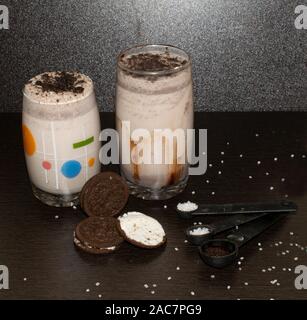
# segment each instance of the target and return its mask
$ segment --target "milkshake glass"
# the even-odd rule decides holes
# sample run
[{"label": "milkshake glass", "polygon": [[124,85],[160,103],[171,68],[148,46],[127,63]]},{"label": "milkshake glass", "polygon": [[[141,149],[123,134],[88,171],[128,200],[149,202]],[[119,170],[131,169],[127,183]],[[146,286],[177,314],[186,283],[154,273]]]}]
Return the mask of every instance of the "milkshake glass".
[{"label": "milkshake glass", "polygon": [[23,92],[23,106],[22,127],[25,155],[28,172],[34,195],[44,203],[53,206],[74,206],[78,201],[78,196],[85,182],[100,171],[99,153],[100,145],[99,139],[100,129],[100,120],[92,81],[89,77],[77,72],[48,72],[32,78],[25,86]]},{"label": "milkshake glass", "polygon": [[[179,48],[163,45],[146,45],[131,48],[124,51],[119,55],[117,63],[116,108],[116,128],[119,134],[121,173],[128,183],[131,193],[144,199],[168,199],[183,191],[186,186],[188,178],[188,156],[191,151],[187,144],[187,129],[193,129],[193,102],[191,64],[189,56]],[[140,143],[149,152],[151,161],[138,161],[143,152],[139,147]],[[140,129],[146,129],[149,134],[141,139],[134,138],[132,133]],[[161,130],[168,130],[172,133],[180,130],[185,134],[174,137],[162,135]],[[154,145],[157,138],[162,142],[162,148],[155,149]],[[156,157],[164,160],[161,162],[155,161]],[[126,162],[129,157],[130,163]]]}]

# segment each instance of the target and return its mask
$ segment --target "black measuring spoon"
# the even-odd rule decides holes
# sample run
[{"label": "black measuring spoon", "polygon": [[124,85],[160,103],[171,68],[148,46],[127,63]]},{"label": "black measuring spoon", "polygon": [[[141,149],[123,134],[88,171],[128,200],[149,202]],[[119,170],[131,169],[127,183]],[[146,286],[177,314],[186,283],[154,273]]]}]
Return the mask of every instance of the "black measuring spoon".
[{"label": "black measuring spoon", "polygon": [[231,215],[243,213],[245,214],[264,213],[271,213],[276,212],[280,213],[285,212],[296,212],[297,208],[296,204],[290,201],[285,200],[283,201],[268,203],[263,202],[259,203],[244,203],[222,204],[217,204],[199,205],[197,209],[193,211],[183,211],[176,208],[176,210],[180,217],[186,219],[192,218],[197,216],[218,215]]},{"label": "black measuring spoon", "polygon": [[239,230],[229,233],[225,238],[221,239],[214,239],[205,241],[199,248],[199,253],[203,261],[207,264],[213,267],[218,268],[222,268],[227,266],[234,262],[237,257],[239,252],[239,248],[244,245],[253,238],[257,236],[263,232],[268,228],[287,215],[283,213],[279,214],[274,213],[272,214],[268,214],[254,221],[245,224],[241,226]]},{"label": "black measuring spoon", "polygon": [[257,214],[238,214],[227,217],[220,221],[214,223],[208,224],[202,224],[194,225],[186,229],[186,236],[189,242],[195,245],[200,245],[201,243],[217,234],[235,227],[249,222],[268,214],[269,213],[259,213]]}]

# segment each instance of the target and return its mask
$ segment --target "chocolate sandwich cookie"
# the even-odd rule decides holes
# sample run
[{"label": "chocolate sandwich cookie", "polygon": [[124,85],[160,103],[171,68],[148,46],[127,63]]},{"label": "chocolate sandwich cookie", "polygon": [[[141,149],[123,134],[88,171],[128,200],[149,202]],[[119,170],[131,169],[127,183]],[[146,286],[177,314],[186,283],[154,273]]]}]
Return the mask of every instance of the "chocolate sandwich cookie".
[{"label": "chocolate sandwich cookie", "polygon": [[117,224],[119,231],[125,240],[136,246],[143,248],[151,249],[159,247],[166,243],[166,235],[164,230],[161,224],[157,220],[142,213],[138,212],[128,212],[118,218],[118,222]]},{"label": "chocolate sandwich cookie", "polygon": [[120,213],[126,204],[128,200],[129,193],[127,185],[125,181],[122,177],[117,174],[113,172],[102,172],[89,180],[84,187],[81,193],[81,206],[88,216],[114,216]]},{"label": "chocolate sandwich cookie", "polygon": [[117,226],[117,220],[112,217],[89,217],[78,224],[74,233],[74,242],[77,247],[86,252],[94,254],[99,254],[110,253],[116,250],[124,240],[118,231]]}]

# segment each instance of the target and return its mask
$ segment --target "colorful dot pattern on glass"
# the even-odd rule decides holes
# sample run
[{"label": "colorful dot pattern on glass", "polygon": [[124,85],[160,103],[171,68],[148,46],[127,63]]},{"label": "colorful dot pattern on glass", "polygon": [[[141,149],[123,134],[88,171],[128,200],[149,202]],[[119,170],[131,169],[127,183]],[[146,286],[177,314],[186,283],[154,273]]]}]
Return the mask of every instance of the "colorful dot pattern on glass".
[{"label": "colorful dot pattern on glass", "polygon": [[42,167],[46,170],[50,170],[52,167],[51,163],[48,161],[43,161],[42,163]]},{"label": "colorful dot pattern on glass", "polygon": [[74,160],[69,160],[62,165],[61,170],[62,174],[67,178],[71,179],[77,177],[81,171],[81,165],[78,161]]},{"label": "colorful dot pattern on glass", "polygon": [[78,142],[73,144],[73,148],[75,149],[83,147],[88,145],[94,142],[94,136],[93,136],[89,138]]},{"label": "colorful dot pattern on glass", "polygon": [[22,125],[23,141],[24,145],[24,149],[27,155],[30,156],[31,156],[35,153],[36,149],[36,143],[31,131],[26,125]]},{"label": "colorful dot pattern on glass", "polygon": [[88,165],[89,167],[93,167],[95,162],[95,158],[90,158],[88,161]]}]

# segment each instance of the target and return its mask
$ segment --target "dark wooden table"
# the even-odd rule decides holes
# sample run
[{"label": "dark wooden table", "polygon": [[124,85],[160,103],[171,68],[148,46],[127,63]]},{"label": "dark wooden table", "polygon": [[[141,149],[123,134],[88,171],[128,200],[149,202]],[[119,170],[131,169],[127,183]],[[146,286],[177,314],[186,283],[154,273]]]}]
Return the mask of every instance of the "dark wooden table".
[{"label": "dark wooden table", "polygon": [[[144,201],[131,197],[126,209],[144,212],[158,219],[164,227],[169,238],[166,248],[149,251],[136,248],[126,243],[116,253],[98,257],[77,251],[74,246],[72,234],[77,223],[85,217],[81,210],[51,208],[42,204],[32,196],[24,161],[20,128],[21,114],[0,114],[0,265],[6,265],[10,272],[10,290],[0,290],[0,299],[99,299],[99,294],[105,299],[268,299],[307,299],[307,291],[294,289],[295,271],[296,265],[307,264],[307,158],[307,113],[197,113],[195,127],[208,129],[208,161],[211,165],[204,176],[191,177],[186,191],[176,198],[163,202]],[[241,249],[240,256],[244,257],[241,263],[219,270],[206,266],[200,259],[196,248],[185,242],[184,229],[195,221],[212,222],[214,218],[207,218],[184,221],[178,218],[174,210],[178,202],[189,200],[201,203],[217,203],[278,200],[287,198],[297,202],[299,208],[297,215],[285,218]],[[101,116],[103,127],[114,127],[113,114],[103,112]],[[276,279],[280,285],[270,283]]]}]

